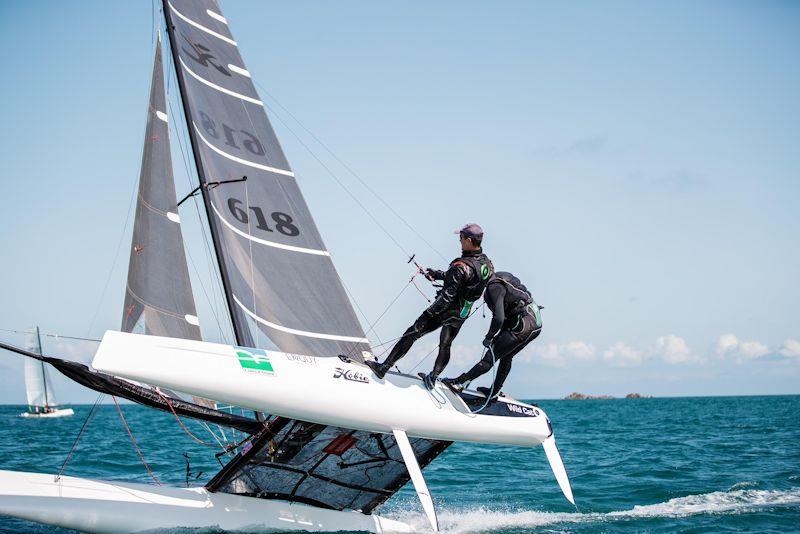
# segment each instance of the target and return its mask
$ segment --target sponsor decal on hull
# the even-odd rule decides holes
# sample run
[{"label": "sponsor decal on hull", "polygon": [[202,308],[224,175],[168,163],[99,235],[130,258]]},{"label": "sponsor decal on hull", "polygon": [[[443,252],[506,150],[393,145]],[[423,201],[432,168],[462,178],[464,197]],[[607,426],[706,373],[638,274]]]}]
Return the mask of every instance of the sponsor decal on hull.
[{"label": "sponsor decal on hull", "polygon": [[235,346],[234,348],[240,367],[246,372],[252,372],[270,375],[274,375],[275,371],[268,355],[265,350],[252,348]]},{"label": "sponsor decal on hull", "polygon": [[362,383],[369,383],[370,381],[369,377],[361,372],[356,370],[349,369],[345,369],[340,367],[336,367],[334,373],[333,378],[342,379]]},{"label": "sponsor decal on hull", "polygon": [[515,404],[507,403],[506,405],[509,411],[519,414],[531,417],[536,417],[540,415],[540,411],[534,408],[530,408],[522,406]]},{"label": "sponsor decal on hull", "polygon": [[317,360],[314,356],[291,354],[287,353],[286,356],[287,360],[300,364],[306,365],[317,366]]}]

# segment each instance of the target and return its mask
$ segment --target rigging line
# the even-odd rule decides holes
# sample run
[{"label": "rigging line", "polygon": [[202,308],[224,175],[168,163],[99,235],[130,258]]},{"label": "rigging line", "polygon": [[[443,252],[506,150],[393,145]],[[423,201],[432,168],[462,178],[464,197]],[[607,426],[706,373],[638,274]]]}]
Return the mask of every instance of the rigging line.
[{"label": "rigging line", "polygon": [[107,276],[102,292],[86,334],[87,336],[90,334],[98,316],[116,266],[124,239],[126,235],[134,200],[136,196],[138,178],[141,170],[137,173],[129,203],[128,210],[112,264]]},{"label": "rigging line", "polygon": [[[353,294],[343,280],[340,279],[343,287],[348,295],[355,305],[356,308],[368,325],[371,323],[368,318],[361,308],[358,302]],[[350,348],[350,354],[352,354],[358,349],[357,344]],[[381,344],[382,342],[376,331],[375,336]],[[367,331],[364,334],[365,339],[367,336]]]},{"label": "rigging line", "polygon": [[204,284],[203,283],[198,270],[191,254],[185,246],[187,255],[194,271],[198,278],[198,281],[205,297],[211,307],[212,314],[218,327],[221,339],[227,344],[227,340],[222,331],[222,327],[219,319],[217,315],[217,310],[211,304],[211,300],[209,297]]},{"label": "rigging line", "polygon": [[[253,251],[252,240],[248,239],[249,251],[249,259],[251,274],[251,282],[250,286],[253,303],[253,313],[258,317],[258,303],[256,298],[255,285],[255,273],[253,257]],[[249,193],[249,187],[246,181],[244,182],[245,194],[245,202],[248,214],[250,212]],[[256,333],[255,346],[259,348],[260,342],[261,328],[256,327]],[[252,217],[247,216],[247,231],[249,235],[252,235],[252,228],[251,223]]]},{"label": "rigging line", "polygon": [[28,334],[32,334],[36,331],[18,330],[8,329],[4,329],[0,328],[0,331],[11,333]]},{"label": "rigging line", "polygon": [[[439,345],[437,344],[433,349],[420,360],[417,363],[407,374],[412,374],[415,369],[424,361],[437,349],[438,349]],[[464,322],[473,316],[473,315],[485,305],[485,301],[484,301],[468,315]]]},{"label": "rigging line", "polygon": [[[342,278],[340,276],[340,282],[359,312],[368,324],[369,320],[363,311],[359,303],[353,294],[349,289]],[[241,103],[242,108],[246,115],[252,129],[252,131],[257,131],[248,109],[244,102]],[[354,344],[349,350],[348,353],[352,356],[358,349],[358,345]],[[252,250],[252,240],[248,240],[250,243],[250,251],[251,273],[253,269]],[[254,304],[255,302],[255,283],[253,279],[251,284],[254,296]],[[250,226],[250,219],[248,219],[248,234],[252,234]],[[249,190],[247,185],[245,182],[245,190],[247,195]],[[248,208],[249,211],[249,200],[247,200]],[[380,342],[380,338],[376,335],[376,336]],[[306,147],[309,152],[311,151]],[[278,117],[279,120],[283,121]]]},{"label": "rigging line", "polygon": [[412,374],[417,367],[431,356],[431,354],[439,348],[439,344],[438,344],[432,349],[421,359],[415,365],[407,374]]},{"label": "rigging line", "polygon": [[[411,282],[407,282],[400,291],[377,318],[370,326],[365,335],[367,335],[376,327],[378,323],[386,314],[389,310],[398,300],[407,289]],[[392,341],[386,342],[387,343],[382,342],[375,347],[379,347],[388,343]]]},{"label": "rigging line", "polygon": [[410,230],[443,260],[448,260],[429,242],[403,217],[382,197],[357,173],[341,159],[320,139],[310,130],[293,114],[282,104],[270,92],[254,79],[253,82],[276,104],[288,115],[345,169],[353,176],[377,199],[396,217]]},{"label": "rigging line", "polygon": [[154,4],[155,0],[151,0],[151,46],[154,46],[155,28],[155,8]]},{"label": "rigging line", "polygon": [[[49,337],[59,339],[66,339],[83,341],[98,342],[102,342],[99,339],[80,337],[63,335],[55,333],[40,333],[41,336]],[[0,328],[0,331],[12,333],[27,334],[32,334],[36,332],[34,331],[18,330],[4,329]]]},{"label": "rigging line", "polygon": [[[102,292],[86,334],[88,336],[93,328],[98,316],[116,266],[123,241],[126,234],[134,199],[136,197],[138,181],[141,170],[141,157],[138,171],[135,176],[134,185],[129,203],[128,210],[123,228],[117,247],[112,265],[110,269]],[[151,12],[151,26],[153,26],[155,21],[155,16]],[[148,117],[145,123],[144,131],[147,132]],[[143,142],[142,147],[142,154],[143,156],[145,147]],[[148,103],[150,91],[148,89]],[[151,36],[151,45],[152,43],[152,34]]]},{"label": "rigging line", "polygon": [[225,448],[225,446],[220,439],[211,429],[205,421],[199,423],[206,429],[206,430],[215,440],[217,443],[221,448]]},{"label": "rigging line", "polygon": [[73,340],[93,342],[99,343],[103,340],[82,337],[70,336],[53,333],[42,333],[41,335],[57,339],[68,339]]},{"label": "rigging line", "polygon": [[[212,285],[211,293],[213,300],[209,298],[201,279],[197,267],[193,266],[215,317],[221,339],[228,343],[228,336],[223,330],[222,323],[219,319],[219,302],[216,290],[222,291],[218,272],[215,264],[211,259],[211,253],[197,199],[193,197],[193,201],[204,245],[204,253]],[[187,150],[184,150],[184,145],[182,137],[186,136],[188,126],[182,113],[176,113],[167,93],[168,110],[172,117],[172,122],[180,149],[188,183],[190,187],[195,184],[192,178],[191,166],[188,161]],[[168,64],[173,75],[177,76],[172,56],[168,55]],[[231,321],[226,307],[226,317]],[[176,120],[176,116],[180,117],[180,121]],[[168,73],[168,80],[172,77]],[[180,129],[179,124],[185,127]],[[188,247],[184,247],[188,253]],[[186,144],[189,144],[187,139]]]},{"label": "rigging line", "polygon": [[216,448],[214,444],[205,442],[196,436],[188,429],[174,409],[171,403],[167,397],[163,395],[159,388],[156,387],[152,389],[161,397],[161,399],[165,402],[185,433],[190,437],[196,442],[201,445],[209,447]]},{"label": "rigging line", "polygon": [[123,414],[122,410],[117,400],[116,396],[112,396],[115,405],[124,427],[130,439],[134,449],[146,470],[157,486],[163,485],[153,472],[144,457]]},{"label": "rigging line", "polygon": [[[210,297],[189,249],[184,242],[184,249],[189,259],[207,302],[208,302],[218,328],[220,338],[227,343],[227,337],[223,332],[222,324],[219,318],[216,303],[216,295],[213,303]],[[175,136],[178,141],[187,179],[191,184],[190,169],[187,158],[178,128],[178,121],[176,121],[172,105],[169,98],[169,93],[167,93],[167,100],[168,112],[172,117],[171,123],[175,131]],[[200,225],[201,231],[203,233],[202,219],[195,199],[195,207]],[[211,269],[208,273],[211,274]]]},{"label": "rigging line", "polygon": [[411,255],[399,242],[392,233],[388,231],[372,213],[347,187],[341,180],[310,148],[290,126],[271,108],[265,104],[265,106],[284,126],[308,152],[328,173],[336,182],[351,198],[387,236],[400,250],[406,258]]},{"label": "rigging line", "polygon": [[55,476],[54,481],[58,482],[71,459],[77,446],[85,431],[89,423],[93,419],[101,400],[105,395],[104,393],[100,393],[80,429],[57,475]]}]

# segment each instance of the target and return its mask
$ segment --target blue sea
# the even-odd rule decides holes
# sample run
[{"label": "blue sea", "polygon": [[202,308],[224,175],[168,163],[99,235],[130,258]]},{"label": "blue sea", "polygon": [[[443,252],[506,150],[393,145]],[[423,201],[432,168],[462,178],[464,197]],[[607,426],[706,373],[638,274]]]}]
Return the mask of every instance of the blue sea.
[{"label": "blue sea", "polygon": [[[577,509],[564,500],[550,471],[543,450],[456,443],[424,471],[445,531],[457,533],[474,532],[511,533],[534,532],[800,532],[800,396],[762,396],[565,401],[559,400],[535,401],[548,412],[573,485]],[[75,406],[75,417],[49,420],[26,420],[18,417],[24,406],[0,406],[0,469],[57,473],[91,406]],[[163,482],[186,484],[185,452],[189,454],[193,476],[202,471],[198,481],[206,480],[220,467],[210,450],[190,440],[171,415],[136,406],[123,405],[124,412],[146,460]],[[149,481],[113,405],[102,405],[88,428],[65,472],[69,475],[129,481]],[[378,512],[423,527],[426,523],[413,489],[405,487]],[[0,518],[0,532],[68,532],[10,518]],[[207,436],[200,427],[190,426],[198,436]]]}]

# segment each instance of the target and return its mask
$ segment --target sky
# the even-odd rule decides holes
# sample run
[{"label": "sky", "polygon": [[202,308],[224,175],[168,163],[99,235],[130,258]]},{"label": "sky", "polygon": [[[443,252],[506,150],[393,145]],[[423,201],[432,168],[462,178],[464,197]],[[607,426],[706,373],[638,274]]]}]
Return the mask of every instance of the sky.
[{"label": "sky", "polygon": [[[485,250],[498,268],[518,275],[544,307],[542,335],[517,357],[505,390],[520,398],[559,398],[573,391],[621,396],[631,392],[661,396],[800,393],[800,150],[800,4],[788,2],[611,2],[607,3],[471,2],[261,2],[236,0],[221,6],[345,285],[369,325],[404,290],[371,335],[375,344],[398,336],[428,304],[408,282],[414,270],[405,262],[410,252],[425,266],[442,267],[460,251],[452,229],[474,221],[485,227]],[[130,213],[139,168],[154,45],[153,8],[149,2],[1,2],[0,45],[6,51],[0,99],[4,195],[0,195],[0,338],[21,344],[20,331],[39,324],[41,332],[97,339],[108,329],[119,329],[131,231]],[[206,340],[226,340],[231,335],[212,273],[200,218],[190,203],[180,208],[200,320]],[[448,375],[462,371],[478,360],[489,317],[470,320],[456,340]],[[25,403],[21,358],[0,353],[0,403]],[[88,358],[96,344],[44,336],[45,352]],[[436,336],[420,340],[399,367],[428,371]],[[178,196],[195,187],[175,142],[186,134],[172,131]],[[95,394],[56,376],[55,386],[63,402],[92,402]],[[347,169],[352,169],[382,200],[365,188]],[[392,234],[388,238],[359,203]]]}]

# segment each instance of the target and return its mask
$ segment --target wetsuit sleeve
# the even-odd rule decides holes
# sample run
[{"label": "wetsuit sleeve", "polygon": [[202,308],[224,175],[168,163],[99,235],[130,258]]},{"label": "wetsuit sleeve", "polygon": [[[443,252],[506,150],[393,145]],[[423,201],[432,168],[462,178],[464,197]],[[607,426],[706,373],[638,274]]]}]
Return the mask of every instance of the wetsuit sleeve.
[{"label": "wetsuit sleeve", "polygon": [[506,289],[501,283],[494,283],[487,286],[484,296],[484,300],[491,311],[493,315],[489,330],[486,335],[488,339],[493,338],[499,331],[505,321],[505,309],[504,302],[506,293]]},{"label": "wetsuit sleeve", "polygon": [[464,264],[456,263],[449,268],[445,274],[443,287],[436,299],[426,311],[425,313],[431,316],[436,315],[452,307],[457,298],[459,289],[464,281],[467,277],[467,268]]},{"label": "wetsuit sleeve", "polygon": [[445,276],[445,272],[441,270],[430,268],[425,269],[425,274],[434,280],[444,280]]}]

